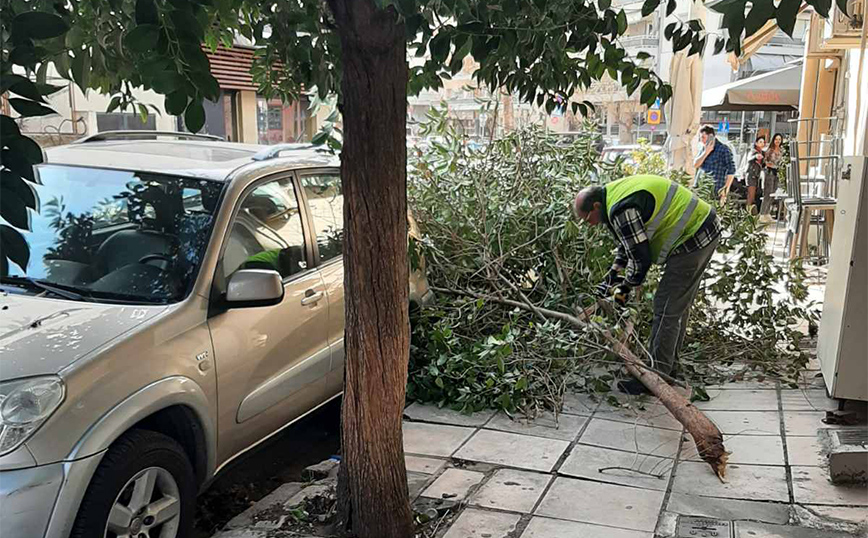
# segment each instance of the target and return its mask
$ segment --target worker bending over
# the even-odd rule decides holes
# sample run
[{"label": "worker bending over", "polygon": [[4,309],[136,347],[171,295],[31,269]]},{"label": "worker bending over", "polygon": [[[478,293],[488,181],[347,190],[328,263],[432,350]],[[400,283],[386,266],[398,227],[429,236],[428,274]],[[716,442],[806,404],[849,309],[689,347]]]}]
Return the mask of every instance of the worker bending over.
[{"label": "worker bending over", "polygon": [[[699,288],[702,276],[719,242],[720,226],[714,209],[688,189],[663,177],[652,175],[635,175],[611,182],[603,186],[588,186],[575,197],[573,209],[575,216],[593,226],[604,222],[618,243],[615,259],[604,281],[597,288],[598,295],[605,297],[615,296],[621,302],[626,302],[632,289],[642,284],[652,263],[666,265],[654,299],[650,351],[653,369],[672,377],[677,366],[677,356],[685,335],[691,305]],[[617,385],[621,391],[632,395],[648,391],[638,379],[621,380]]]}]

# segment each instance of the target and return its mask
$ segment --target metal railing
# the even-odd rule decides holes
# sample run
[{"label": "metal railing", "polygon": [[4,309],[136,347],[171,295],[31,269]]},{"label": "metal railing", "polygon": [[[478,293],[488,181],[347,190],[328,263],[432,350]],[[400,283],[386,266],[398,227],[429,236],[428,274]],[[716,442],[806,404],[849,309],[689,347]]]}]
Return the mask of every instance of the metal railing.
[{"label": "metal railing", "polygon": [[654,35],[646,35],[628,36],[619,38],[618,42],[625,48],[639,47],[644,48],[657,48],[659,43],[659,37]]}]

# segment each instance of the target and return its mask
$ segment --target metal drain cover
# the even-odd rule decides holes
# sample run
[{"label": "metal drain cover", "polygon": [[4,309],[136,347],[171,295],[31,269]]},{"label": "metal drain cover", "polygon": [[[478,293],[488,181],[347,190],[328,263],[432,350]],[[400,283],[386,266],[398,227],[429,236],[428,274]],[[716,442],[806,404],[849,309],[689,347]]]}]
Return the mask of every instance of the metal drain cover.
[{"label": "metal drain cover", "polygon": [[689,516],[680,516],[678,520],[676,535],[677,538],[731,538],[732,534],[732,521]]}]

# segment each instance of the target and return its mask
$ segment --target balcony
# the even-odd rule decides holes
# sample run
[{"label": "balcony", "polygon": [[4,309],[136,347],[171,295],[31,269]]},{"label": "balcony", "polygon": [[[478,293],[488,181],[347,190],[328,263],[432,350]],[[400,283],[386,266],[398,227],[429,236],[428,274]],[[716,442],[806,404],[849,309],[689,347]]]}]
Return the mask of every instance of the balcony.
[{"label": "balcony", "polygon": [[656,49],[659,43],[659,39],[657,35],[638,35],[634,36],[628,36],[619,38],[618,42],[629,52],[630,49]]}]

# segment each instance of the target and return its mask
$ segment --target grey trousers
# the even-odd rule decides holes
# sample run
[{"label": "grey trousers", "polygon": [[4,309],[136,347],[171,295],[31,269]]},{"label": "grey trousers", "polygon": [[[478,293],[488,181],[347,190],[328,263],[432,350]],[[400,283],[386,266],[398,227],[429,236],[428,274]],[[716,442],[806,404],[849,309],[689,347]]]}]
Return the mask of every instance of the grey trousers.
[{"label": "grey trousers", "polygon": [[772,199],[771,195],[778,189],[778,170],[767,168],[765,170],[763,186],[763,193],[762,202],[760,210],[760,215],[770,215]]},{"label": "grey trousers", "polygon": [[703,274],[709,263],[719,242],[717,238],[701,250],[672,256],[667,261],[654,300],[653,309],[654,315],[651,334],[650,353],[654,360],[653,369],[671,376],[677,364],[678,354],[685,336],[691,306],[698,291]]}]

